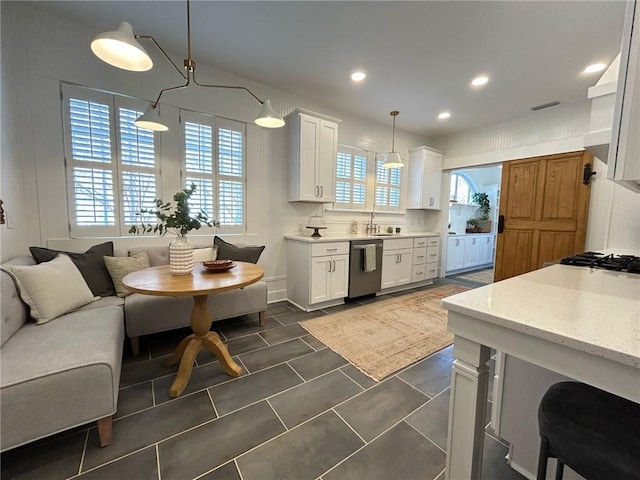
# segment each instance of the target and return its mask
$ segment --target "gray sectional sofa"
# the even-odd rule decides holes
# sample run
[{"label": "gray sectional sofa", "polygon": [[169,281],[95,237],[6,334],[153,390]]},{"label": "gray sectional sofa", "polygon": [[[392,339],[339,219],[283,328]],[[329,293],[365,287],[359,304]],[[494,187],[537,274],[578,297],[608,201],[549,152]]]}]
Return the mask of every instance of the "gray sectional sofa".
[{"label": "gray sectional sofa", "polygon": [[[29,308],[22,300],[13,277],[3,270],[0,274],[1,290],[0,330],[1,336],[0,357],[0,451],[5,451],[41,438],[81,425],[97,421],[100,444],[105,447],[111,440],[111,419],[117,408],[118,393],[122,355],[125,332],[131,341],[133,353],[138,354],[140,336],[188,326],[193,300],[189,297],[159,297],[133,293],[125,297],[107,296],[43,324],[37,324],[30,319]],[[214,321],[258,312],[261,325],[267,306],[267,289],[264,280],[247,287],[210,296],[209,301]],[[147,250],[151,266],[168,263],[168,247],[152,247]],[[35,260],[30,256],[20,256],[1,265],[35,265]]]}]

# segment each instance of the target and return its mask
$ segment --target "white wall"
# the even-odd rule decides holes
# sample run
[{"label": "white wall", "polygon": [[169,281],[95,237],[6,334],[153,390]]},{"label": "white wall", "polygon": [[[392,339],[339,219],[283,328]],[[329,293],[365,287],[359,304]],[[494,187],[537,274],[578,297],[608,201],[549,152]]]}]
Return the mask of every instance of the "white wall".
[{"label": "white wall", "polygon": [[[443,163],[443,169],[458,169],[464,167],[492,164],[517,159],[579,150],[583,150],[583,136],[588,130],[590,114],[590,100],[580,104],[566,107],[560,106],[532,113],[514,121],[477,129],[433,140],[432,145],[446,152]],[[586,250],[613,250],[635,252],[640,251],[640,196],[606,179],[606,166],[596,158],[593,165],[597,175],[592,178],[590,205],[586,241]]]},{"label": "white wall", "polygon": [[[148,49],[154,60],[154,67],[150,72],[134,73],[114,68],[97,59],[90,51],[89,43],[98,32],[85,26],[35,10],[25,2],[2,2],[2,178],[0,195],[15,224],[14,229],[0,228],[1,249],[0,260],[5,260],[17,254],[26,253],[29,245],[41,245],[78,251],[98,243],[97,239],[69,239],[60,97],[60,80],[149,100],[154,100],[160,89],[182,83],[180,76],[152,47]],[[287,128],[272,130],[261,129],[252,125],[260,105],[251,97],[240,90],[192,88],[165,94],[162,99],[162,111],[183,108],[248,122],[248,233],[229,241],[267,245],[261,261],[265,267],[271,299],[281,298],[286,290],[285,233],[297,231],[310,215],[321,213],[322,206],[287,202]],[[317,104],[265,85],[198,63],[199,80],[213,83],[245,86],[262,98],[270,98],[274,107],[283,115],[299,107],[340,118],[339,142],[385,153],[390,148],[391,122],[383,117],[378,124]],[[407,215],[380,215],[379,221],[425,229],[431,223],[429,214],[417,211]],[[396,129],[396,145],[404,158],[408,158],[408,148],[429,143],[428,139]],[[115,239],[116,251],[121,253],[134,244],[147,243],[167,244],[169,239],[136,238]],[[329,213],[327,217],[331,230],[346,229],[355,216],[351,214]],[[162,198],[170,197],[181,186],[173,187],[176,177],[165,170]],[[164,149],[162,162],[172,172],[178,172],[177,157]],[[179,131],[177,127],[163,134],[165,139]],[[179,62],[185,56],[183,52],[170,55]],[[364,221],[367,215],[363,213],[358,219]]]}]

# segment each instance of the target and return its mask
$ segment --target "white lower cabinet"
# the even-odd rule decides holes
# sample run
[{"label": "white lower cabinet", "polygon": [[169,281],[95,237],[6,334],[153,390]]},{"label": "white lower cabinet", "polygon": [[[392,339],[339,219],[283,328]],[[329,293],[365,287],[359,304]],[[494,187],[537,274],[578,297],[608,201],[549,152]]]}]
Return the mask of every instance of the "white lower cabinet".
[{"label": "white lower cabinet", "polygon": [[309,311],[343,303],[348,294],[349,260],[349,242],[339,242],[313,243],[288,240],[287,245],[287,296],[290,301],[305,311]]},{"label": "white lower cabinet", "polygon": [[447,243],[446,272],[464,269],[471,269],[475,267],[492,264],[494,260],[494,252],[495,234],[473,234],[448,237]]},{"label": "white lower cabinet", "polygon": [[348,293],[348,273],[349,255],[336,255],[332,256],[313,257],[311,261],[311,269],[310,304],[346,297]]},{"label": "white lower cabinet", "polygon": [[480,244],[478,241],[479,239],[475,236],[465,238],[464,247],[463,268],[472,267],[479,265],[479,256]]},{"label": "white lower cabinet", "polygon": [[449,237],[447,243],[447,248],[446,271],[450,271],[460,269],[464,267],[464,261],[465,239],[464,237]]},{"label": "white lower cabinet", "polygon": [[381,284],[382,290],[393,287],[411,283],[412,279],[413,249],[413,239],[409,238],[403,239],[391,239],[383,241],[382,279]]}]

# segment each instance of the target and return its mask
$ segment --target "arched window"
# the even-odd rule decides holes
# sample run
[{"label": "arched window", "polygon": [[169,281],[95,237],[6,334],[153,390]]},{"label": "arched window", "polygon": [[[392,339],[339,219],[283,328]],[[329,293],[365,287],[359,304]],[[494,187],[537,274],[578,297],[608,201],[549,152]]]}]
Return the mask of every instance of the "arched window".
[{"label": "arched window", "polygon": [[472,194],[478,192],[478,188],[474,180],[468,175],[463,172],[452,172],[450,175],[450,200],[465,204],[472,204]]}]

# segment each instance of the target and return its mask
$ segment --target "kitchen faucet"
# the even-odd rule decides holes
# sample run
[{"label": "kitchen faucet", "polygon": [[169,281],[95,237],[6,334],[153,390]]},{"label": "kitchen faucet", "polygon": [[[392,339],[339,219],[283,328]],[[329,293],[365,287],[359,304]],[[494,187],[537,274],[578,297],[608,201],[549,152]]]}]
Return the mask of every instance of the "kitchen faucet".
[{"label": "kitchen faucet", "polygon": [[372,210],[370,219],[370,223],[366,225],[366,234],[375,233],[379,230],[379,226],[373,223],[374,215],[374,210]]}]

